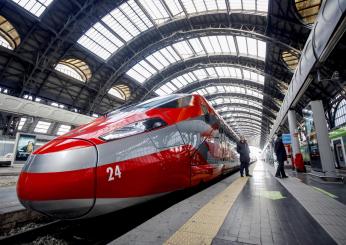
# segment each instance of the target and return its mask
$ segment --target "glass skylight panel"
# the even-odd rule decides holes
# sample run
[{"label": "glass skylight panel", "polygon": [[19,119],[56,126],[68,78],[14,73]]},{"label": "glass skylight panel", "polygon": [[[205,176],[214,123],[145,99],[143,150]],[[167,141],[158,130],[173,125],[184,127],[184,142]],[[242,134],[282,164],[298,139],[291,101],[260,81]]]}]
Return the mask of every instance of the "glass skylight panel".
[{"label": "glass skylight panel", "polygon": [[158,24],[162,23],[166,21],[170,18],[168,13],[160,0],[142,0],[140,2],[154,21]]},{"label": "glass skylight panel", "polygon": [[28,11],[34,15],[38,17],[42,16],[41,15],[45,10],[53,1],[54,0],[11,0]]},{"label": "glass skylight panel", "polygon": [[209,39],[212,44],[213,44],[214,52],[217,53],[222,53],[222,49],[219,42],[218,36],[209,36]]},{"label": "glass skylight panel", "polygon": [[40,121],[39,120],[34,130],[35,133],[47,133],[48,130],[51,124],[50,122]]},{"label": "glass skylight panel", "polygon": [[149,65],[146,61],[142,60],[127,72],[125,73],[140,83],[144,83],[144,81],[150,77],[155,73],[156,73],[156,70]]},{"label": "glass skylight panel", "polygon": [[257,11],[267,12],[268,10],[268,0],[257,0]]},{"label": "glass skylight panel", "polygon": [[196,79],[196,78],[193,73],[189,72],[189,73],[183,75],[183,77],[189,82],[187,83],[191,83],[195,81]]},{"label": "glass skylight panel", "polygon": [[168,7],[171,13],[174,17],[176,17],[180,16],[185,15],[185,14],[179,1],[180,0],[164,0],[165,3]]},{"label": "glass skylight panel", "polygon": [[254,0],[242,0],[243,5],[243,9],[246,10],[256,10],[256,1]]},{"label": "glass skylight panel", "polygon": [[13,49],[8,41],[5,39],[0,35],[0,46],[2,46],[8,49],[13,50]]},{"label": "glass skylight panel", "polygon": [[84,80],[82,76],[72,68],[66,65],[62,64],[58,64],[55,66],[55,70],[56,70],[80,81],[83,81],[84,83]]},{"label": "glass skylight panel", "polygon": [[160,88],[167,94],[169,94],[173,92],[173,90],[166,85],[164,85]]},{"label": "glass skylight panel", "polygon": [[257,39],[258,51],[258,57],[260,57],[265,58],[266,56],[266,42],[265,42],[258,40]]},{"label": "glass skylight panel", "polygon": [[152,24],[147,17],[135,2],[134,0],[129,0],[102,18],[102,23],[98,22],[85,33],[77,42],[103,59],[106,59],[118,49],[124,45],[124,43],[104,26],[106,25],[124,41],[129,41],[142,32],[152,27]]},{"label": "glass skylight panel", "polygon": [[208,77],[208,75],[204,69],[200,69],[193,71],[193,73],[196,77],[197,79],[201,80],[207,77]]},{"label": "glass skylight panel", "polygon": [[213,86],[214,87],[207,87],[206,90],[208,93],[210,95],[215,94],[213,93],[217,92],[217,88]]},{"label": "glass skylight panel", "polygon": [[22,117],[20,120],[19,124],[18,125],[18,130],[22,130],[22,129],[24,125],[27,120],[27,118]]},{"label": "glass skylight panel", "polygon": [[96,42],[87,36],[85,35],[83,35],[77,42],[84,47],[104,60],[108,59],[111,55],[111,52],[101,46]]},{"label": "glass skylight panel", "polygon": [[248,54],[252,56],[257,56],[257,40],[252,38],[247,38],[246,37],[247,41]]},{"label": "glass skylight panel", "polygon": [[230,9],[233,10],[242,10],[242,0],[228,0],[230,5]]},{"label": "glass skylight panel", "polygon": [[167,85],[166,86],[173,92],[177,90],[177,89],[174,85],[169,82],[165,84]]},{"label": "glass skylight panel", "polygon": [[247,48],[246,37],[241,36],[237,36],[236,38],[238,46],[239,54],[247,54]]},{"label": "glass skylight panel", "polygon": [[56,134],[59,135],[59,136],[64,134],[70,131],[71,130],[71,126],[69,125],[60,125],[60,126]]},{"label": "glass skylight panel", "polygon": [[205,55],[205,52],[203,46],[202,46],[200,41],[199,38],[193,38],[188,40],[192,47],[198,56],[199,55]]},{"label": "glass skylight panel", "polygon": [[120,93],[120,91],[118,89],[112,88],[108,91],[109,94],[113,96],[122,100],[125,100],[125,98],[124,94]]},{"label": "glass skylight panel", "polygon": [[166,91],[165,93],[161,88],[154,90],[155,93],[160,96],[167,95]]},{"label": "glass skylight panel", "polygon": [[97,23],[87,31],[78,41],[79,45],[80,44],[103,59],[106,59],[120,47],[124,44],[123,43],[100,23]]},{"label": "glass skylight panel", "polygon": [[210,41],[209,36],[205,36],[207,37],[202,37],[200,38],[202,42],[204,47],[205,47],[207,53],[210,54],[214,53],[214,50],[213,45]]},{"label": "glass skylight panel", "polygon": [[183,41],[173,44],[173,46],[178,53],[182,59],[190,58],[190,57],[194,56],[194,52],[193,51],[190,47],[186,41]]},{"label": "glass skylight panel", "polygon": [[170,46],[167,47],[160,50],[161,54],[171,63],[173,63],[181,59],[179,58],[178,54],[173,50],[174,49]]}]

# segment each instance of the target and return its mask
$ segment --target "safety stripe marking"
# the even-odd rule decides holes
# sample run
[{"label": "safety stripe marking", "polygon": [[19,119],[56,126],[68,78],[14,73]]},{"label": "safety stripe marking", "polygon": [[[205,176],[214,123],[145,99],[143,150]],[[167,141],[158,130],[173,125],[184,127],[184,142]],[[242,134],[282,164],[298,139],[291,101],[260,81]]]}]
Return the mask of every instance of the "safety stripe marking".
[{"label": "safety stripe marking", "polygon": [[247,182],[248,176],[243,178],[239,178],[230,185],[222,192],[220,193],[210,201],[197,212],[178,230],[163,244],[167,245],[197,244],[211,244],[213,239],[217,234],[223,223],[227,215],[234,203],[240,193]]},{"label": "safety stripe marking", "polygon": [[332,198],[337,198],[339,197],[331,193],[324,190],[324,189],[313,186],[312,187],[318,191],[319,191],[324,194]]}]

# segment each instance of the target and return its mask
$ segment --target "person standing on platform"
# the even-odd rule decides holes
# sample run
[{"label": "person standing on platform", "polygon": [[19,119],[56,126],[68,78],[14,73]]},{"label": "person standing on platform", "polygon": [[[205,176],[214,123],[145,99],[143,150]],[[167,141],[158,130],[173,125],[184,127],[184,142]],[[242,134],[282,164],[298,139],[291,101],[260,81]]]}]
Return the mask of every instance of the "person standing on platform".
[{"label": "person standing on platform", "polygon": [[277,134],[277,138],[275,142],[274,149],[277,158],[278,164],[277,170],[275,176],[276,177],[280,178],[285,178],[289,177],[285,174],[284,165],[284,161],[288,160],[287,159],[287,156],[286,151],[284,145],[282,141],[282,133],[280,130]]},{"label": "person standing on platform", "polygon": [[251,176],[249,173],[249,172],[250,152],[248,144],[243,135],[242,137],[241,135],[240,140],[237,144],[237,151],[240,155],[240,174],[242,178],[243,176],[244,168],[246,176],[252,177]]}]

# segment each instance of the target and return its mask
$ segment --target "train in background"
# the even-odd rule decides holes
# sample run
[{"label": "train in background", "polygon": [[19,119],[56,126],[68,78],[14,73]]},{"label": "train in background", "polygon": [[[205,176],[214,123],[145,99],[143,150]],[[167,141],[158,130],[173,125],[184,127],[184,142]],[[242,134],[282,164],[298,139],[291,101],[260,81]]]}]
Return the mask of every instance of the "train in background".
[{"label": "train in background", "polygon": [[154,98],[138,104],[116,110],[51,141],[35,151],[28,159],[21,172],[17,186],[17,195],[22,204],[26,207],[56,218],[69,219],[92,217],[115,211],[174,191],[192,187],[204,182],[207,182],[240,166],[238,155],[234,150],[235,135],[233,131],[217,113],[202,95],[175,95]]}]

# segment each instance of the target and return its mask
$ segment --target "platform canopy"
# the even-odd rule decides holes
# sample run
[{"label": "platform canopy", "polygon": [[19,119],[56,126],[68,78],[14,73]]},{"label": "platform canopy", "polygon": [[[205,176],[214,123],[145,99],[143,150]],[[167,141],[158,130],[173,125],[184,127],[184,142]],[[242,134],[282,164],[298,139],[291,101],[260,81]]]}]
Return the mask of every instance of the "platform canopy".
[{"label": "platform canopy", "polygon": [[259,0],[132,0],[118,1],[96,0],[52,0],[48,1],[28,0],[7,0],[0,6],[0,20],[7,25],[0,25],[0,89],[6,89],[9,95],[37,99],[42,103],[57,103],[66,109],[89,115],[99,115],[114,108],[157,96],[175,93],[197,93],[205,96],[220,114],[239,135],[258,136],[264,142],[272,125],[290,82],[302,49],[309,34],[320,5],[320,1],[313,1],[314,5],[305,1]]}]

